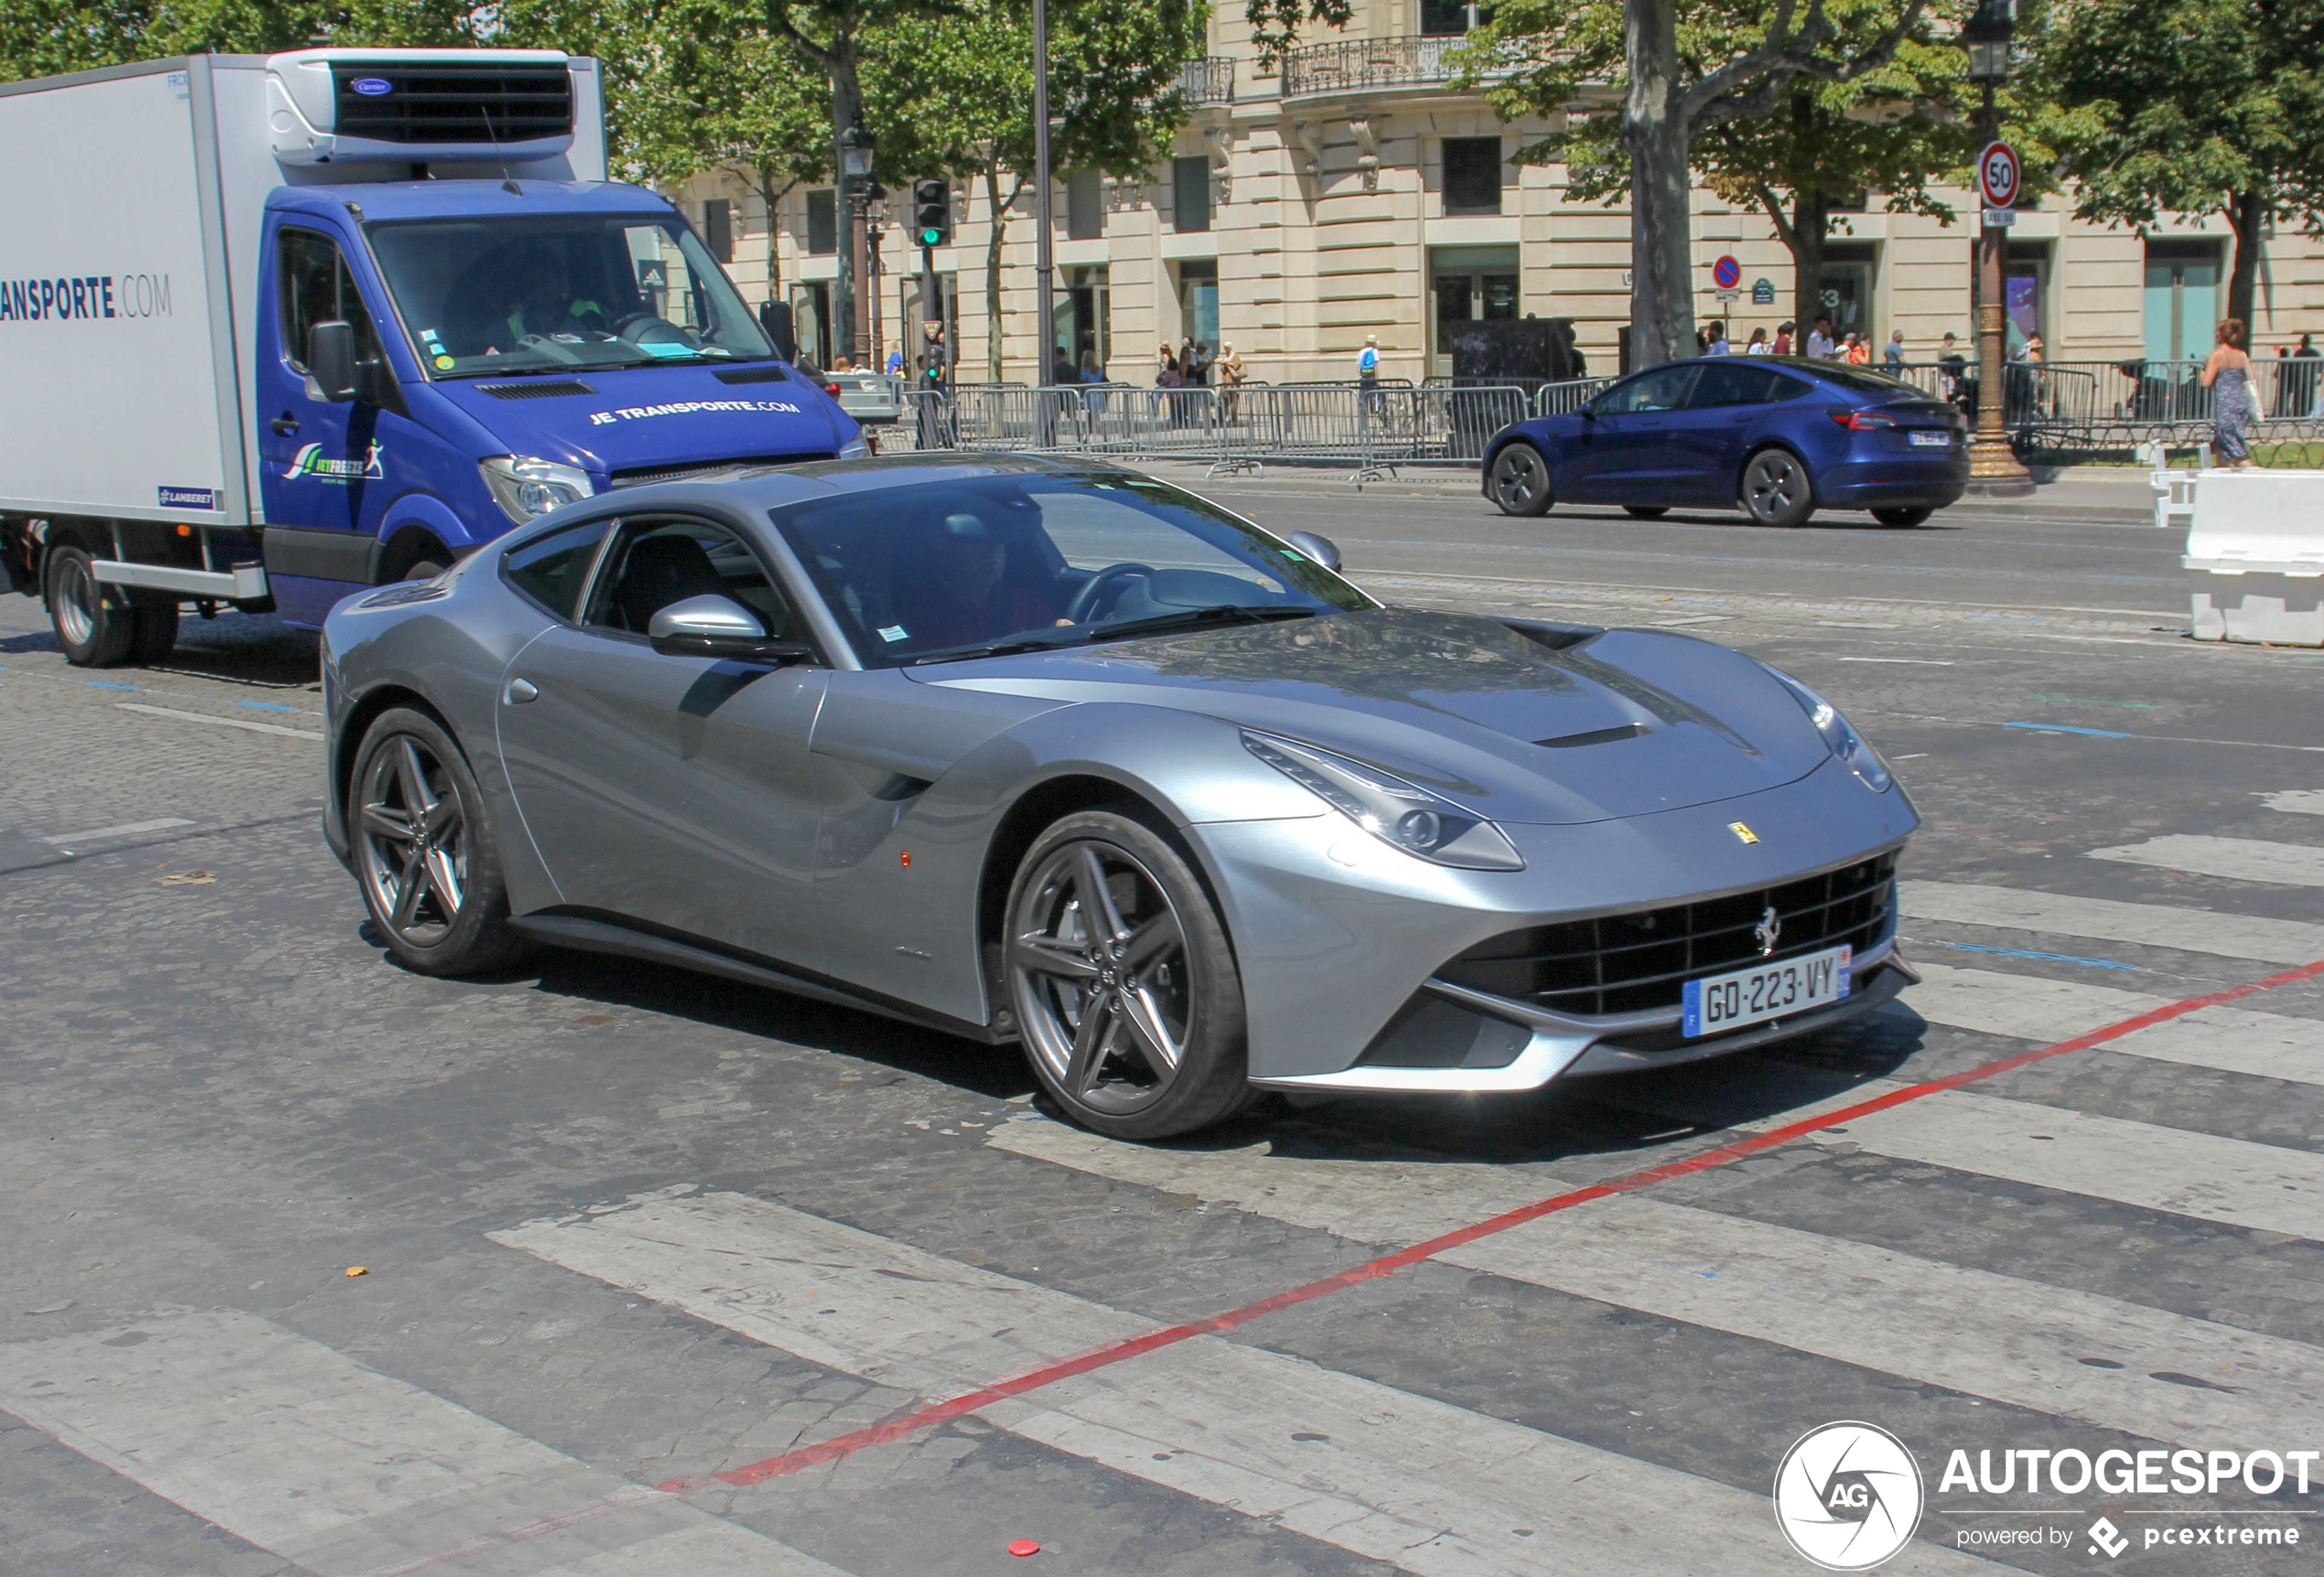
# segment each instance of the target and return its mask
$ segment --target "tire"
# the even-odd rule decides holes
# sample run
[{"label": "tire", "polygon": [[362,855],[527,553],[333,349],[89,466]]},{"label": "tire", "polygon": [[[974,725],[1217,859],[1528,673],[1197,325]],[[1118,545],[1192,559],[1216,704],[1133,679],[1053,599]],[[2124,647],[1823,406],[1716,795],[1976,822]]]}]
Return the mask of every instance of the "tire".
[{"label": "tire", "polygon": [[1875,509],[1870,511],[1876,520],[1882,525],[1894,528],[1908,528],[1919,526],[1931,516],[1933,510],[1927,507],[1894,507]]},{"label": "tire", "polygon": [[139,665],[152,665],[166,661],[173,652],[179,635],[179,609],[175,603],[141,604],[134,610],[134,630],[130,660]]},{"label": "tire", "polygon": [[374,924],[399,961],[415,971],[432,975],[470,974],[500,969],[523,954],[526,944],[508,926],[508,903],[497,837],[476,780],[458,746],[435,718],[413,708],[394,708],[380,715],[364,736],[346,810],[357,879]]},{"label": "tire", "polygon": [[129,659],[136,636],[136,610],[120,591],[110,591],[94,578],[91,555],[80,547],[67,545],[51,550],[47,558],[44,590],[54,633],[69,662],[74,666],[102,668],[118,666]]},{"label": "tire", "polygon": [[[1109,1137],[1143,1142],[1189,1133],[1228,1119],[1249,1104],[1245,1014],[1238,967],[1210,896],[1179,848],[1141,821],[1116,811],[1071,813],[1046,829],[1022,858],[1006,903],[1005,956],[1009,994],[1028,1061],[1043,1089],[1072,1121]],[[1103,917],[1092,928],[1082,918],[1094,906]]]},{"label": "tire", "polygon": [[1495,456],[1489,477],[1488,494],[1505,515],[1529,517],[1544,514],[1554,503],[1549,467],[1539,451],[1532,443],[1521,440],[1509,443]]},{"label": "tire", "polygon": [[1805,522],[1816,508],[1812,479],[1803,462],[1789,449],[1770,446],[1752,455],[1745,464],[1738,488],[1738,502],[1744,512],[1759,524],[1776,527],[1795,527]]},{"label": "tire", "polygon": [[1667,507],[1654,506],[1623,505],[1626,513],[1640,520],[1652,520],[1661,518],[1668,512]]}]

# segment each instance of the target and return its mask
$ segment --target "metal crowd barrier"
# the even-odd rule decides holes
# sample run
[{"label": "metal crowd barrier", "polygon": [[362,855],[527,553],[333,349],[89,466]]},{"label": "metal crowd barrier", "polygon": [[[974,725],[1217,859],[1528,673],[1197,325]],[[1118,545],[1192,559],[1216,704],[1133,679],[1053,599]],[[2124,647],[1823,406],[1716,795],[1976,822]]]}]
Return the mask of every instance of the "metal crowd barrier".
[{"label": "metal crowd barrier", "polygon": [[[2019,447],[2056,451],[2135,449],[2155,442],[2183,445],[2211,438],[2215,422],[2215,393],[2200,381],[2202,361],[2129,359],[2121,361],[2007,362],[2002,370],[2003,424]],[[2324,357],[2253,357],[2249,441],[2262,445],[2324,439]],[[1978,411],[1980,378],[1974,360],[1876,365],[1872,370],[1900,377],[1932,396],[1959,405],[1974,424]]]}]

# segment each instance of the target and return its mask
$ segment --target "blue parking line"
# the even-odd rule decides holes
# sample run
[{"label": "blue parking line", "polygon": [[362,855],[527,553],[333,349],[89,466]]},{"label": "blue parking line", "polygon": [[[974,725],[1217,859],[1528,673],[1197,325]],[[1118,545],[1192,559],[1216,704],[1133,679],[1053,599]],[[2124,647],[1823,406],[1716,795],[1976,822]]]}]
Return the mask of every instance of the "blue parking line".
[{"label": "blue parking line", "polygon": [[2060,961],[2109,970],[2136,972],[2138,966],[2118,961],[2049,952],[1959,942],[1942,941],[1926,944],[1953,949],[2044,961]]},{"label": "blue parking line", "polygon": [[134,685],[103,681],[91,680],[83,682],[91,686],[126,692],[134,692],[138,687]]},{"label": "blue parking line", "polygon": [[2004,727],[2112,738],[2135,738],[2139,736],[2132,733],[2069,725],[2060,724],[2014,721],[2004,724]]},{"label": "blue parking line", "polygon": [[251,701],[242,701],[235,703],[241,707],[280,713],[292,713],[296,710],[290,706]]}]

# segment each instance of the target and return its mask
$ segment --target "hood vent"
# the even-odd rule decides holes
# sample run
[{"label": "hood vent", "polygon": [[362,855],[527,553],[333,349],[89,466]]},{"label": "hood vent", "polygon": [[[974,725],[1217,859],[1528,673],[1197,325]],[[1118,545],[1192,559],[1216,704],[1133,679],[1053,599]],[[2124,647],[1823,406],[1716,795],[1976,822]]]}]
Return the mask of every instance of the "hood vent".
[{"label": "hood vent", "polygon": [[692,478],[701,478],[760,467],[777,467],[834,458],[829,451],[802,455],[747,456],[613,472],[610,480],[612,488],[619,489]]},{"label": "hood vent", "polygon": [[1555,749],[1573,748],[1612,743],[1643,736],[1652,731],[1648,725],[1637,722],[1617,726],[1544,739],[1533,742],[1541,746]]},{"label": "hood vent", "polygon": [[474,385],[478,392],[500,400],[519,401],[597,394],[597,391],[591,385],[573,379],[551,379],[530,381]]},{"label": "hood vent", "polygon": [[720,370],[714,374],[722,384],[737,385],[788,381],[790,376],[780,364]]}]

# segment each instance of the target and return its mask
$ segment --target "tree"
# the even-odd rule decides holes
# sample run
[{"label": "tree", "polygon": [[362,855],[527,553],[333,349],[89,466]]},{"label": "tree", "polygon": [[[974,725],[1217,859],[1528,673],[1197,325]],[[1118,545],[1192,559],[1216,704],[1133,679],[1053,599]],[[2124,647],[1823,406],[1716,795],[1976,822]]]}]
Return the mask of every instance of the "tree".
[{"label": "tree", "polygon": [[2059,143],[2078,189],[2077,216],[2145,226],[2165,212],[2223,214],[2235,237],[2227,314],[2252,322],[2256,273],[2266,230],[2278,218],[2300,219],[2313,231],[2324,223],[2324,5],[2318,0],[2082,0],[2038,20],[2034,80],[2054,106],[2039,123]]},{"label": "tree", "polygon": [[[1887,66],[1922,24],[1923,0],[1767,0],[1731,7],[1689,0],[1684,27],[1677,0],[1503,0],[1490,22],[1472,33],[1463,56],[1465,83],[1485,82],[1489,99],[1502,117],[1564,117],[1598,83],[1621,98],[1620,135],[1632,214],[1632,361],[1643,367],[1694,353],[1694,325],[1690,280],[1690,171],[1697,135],[1730,123],[1753,121],[1778,111],[1801,78],[1849,87]],[[1519,156],[1542,161],[1566,157],[1587,117],[1527,148]]]}]

